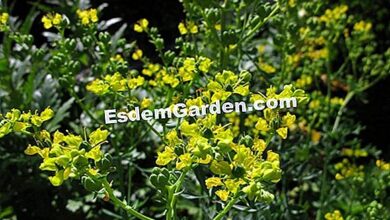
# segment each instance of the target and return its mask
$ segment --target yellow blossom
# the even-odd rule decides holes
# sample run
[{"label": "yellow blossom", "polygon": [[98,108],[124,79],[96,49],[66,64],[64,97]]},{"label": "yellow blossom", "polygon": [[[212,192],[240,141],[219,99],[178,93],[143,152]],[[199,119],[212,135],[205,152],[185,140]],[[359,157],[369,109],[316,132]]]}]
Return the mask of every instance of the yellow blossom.
[{"label": "yellow blossom", "polygon": [[138,32],[140,33],[148,30],[148,27],[149,23],[147,19],[143,18],[139,20],[134,24],[134,31]]},{"label": "yellow blossom", "polygon": [[132,59],[135,60],[140,60],[141,59],[143,55],[143,51],[139,49],[137,49],[132,55]]},{"label": "yellow blossom", "polygon": [[186,58],[183,63],[183,66],[179,68],[179,74],[183,80],[184,81],[188,81],[192,80],[195,74],[195,59],[193,58]]},{"label": "yellow blossom", "polygon": [[94,146],[101,143],[106,140],[109,134],[108,130],[103,130],[99,128],[98,128],[89,135],[89,141],[92,146]]},{"label": "yellow blossom", "polygon": [[44,25],[45,30],[46,29],[49,29],[54,26],[58,28],[60,26],[57,26],[61,23],[62,19],[62,15],[58,14],[59,13],[51,14],[51,13],[44,16],[43,16],[41,20]]},{"label": "yellow blossom", "polygon": [[141,105],[140,105],[142,109],[149,108],[147,107],[151,106],[152,102],[152,100],[148,98],[144,98],[141,103]]},{"label": "yellow blossom", "polygon": [[381,160],[376,160],[376,166],[380,168],[381,170],[388,171],[390,170],[390,163],[386,163],[385,161]]},{"label": "yellow blossom", "polygon": [[104,79],[109,85],[111,90],[116,91],[114,92],[120,91],[124,91],[128,88],[126,88],[126,83],[127,81],[122,76],[119,72],[117,72],[112,75],[106,75],[104,78]]},{"label": "yellow blossom", "polygon": [[370,22],[360,21],[354,25],[353,29],[358,32],[367,32],[371,30],[372,26],[372,24]]},{"label": "yellow blossom", "polygon": [[95,79],[95,80],[88,84],[86,88],[89,91],[97,95],[102,95],[106,94],[109,90],[109,85],[105,83],[101,80],[99,79]]},{"label": "yellow blossom", "polygon": [[324,22],[329,24],[330,23],[334,22],[338,20],[347,12],[348,8],[348,6],[346,5],[342,5],[338,6],[333,9],[327,9],[323,15],[319,17],[319,21]]},{"label": "yellow blossom", "polygon": [[110,58],[111,61],[115,62],[124,63],[125,62],[123,58],[120,54],[116,54],[115,56]]},{"label": "yellow blossom", "polygon": [[189,33],[193,34],[198,33],[198,28],[195,24],[194,22],[190,21],[186,23],[186,24],[182,22],[179,23],[178,28],[181,35],[185,35]]},{"label": "yellow blossom", "polygon": [[218,186],[222,186],[223,184],[221,180],[221,178],[217,177],[211,177],[207,179],[206,179],[205,183],[207,188],[208,189]]},{"label": "yellow blossom", "polygon": [[139,77],[129,79],[127,83],[129,88],[132,89],[134,89],[143,85],[145,80],[144,79],[142,76],[137,76]]},{"label": "yellow blossom", "polygon": [[279,136],[283,138],[281,139],[286,139],[287,137],[288,129],[287,127],[283,127],[276,130],[276,131]]},{"label": "yellow blossom", "polygon": [[254,150],[259,152],[261,154],[266,148],[266,142],[262,139],[254,139],[253,148]]},{"label": "yellow blossom", "polygon": [[223,201],[227,201],[228,200],[229,192],[225,190],[218,190],[214,193]]},{"label": "yellow blossom", "polygon": [[326,213],[324,217],[325,217],[326,220],[344,220],[344,219],[340,211],[339,210],[335,210],[332,212]]},{"label": "yellow blossom", "polygon": [[210,67],[213,62],[208,58],[205,57],[201,57],[200,60],[199,66],[199,70],[203,72],[204,73],[208,72]]},{"label": "yellow blossom", "polygon": [[179,156],[179,160],[176,164],[176,169],[180,170],[184,168],[186,168],[190,166],[191,166],[192,162],[191,155],[190,153],[187,153],[183,154]]},{"label": "yellow blossom", "polygon": [[162,152],[158,152],[158,156],[156,162],[157,165],[164,166],[171,162],[173,160],[178,156],[176,155],[171,147],[165,147],[164,151]]},{"label": "yellow blossom", "polygon": [[315,130],[312,130],[311,135],[311,141],[316,144],[319,143],[319,142],[321,138],[321,133]]},{"label": "yellow blossom", "polygon": [[5,12],[1,13],[0,14],[0,31],[2,31],[6,30],[7,26],[6,27],[9,18],[9,14]]},{"label": "yellow blossom", "polygon": [[272,65],[262,62],[260,62],[259,67],[261,70],[269,74],[275,73],[276,71],[276,67],[275,69]]},{"label": "yellow blossom", "polygon": [[97,11],[96,9],[80,10],[81,9],[77,10],[77,14],[83,25],[87,25],[98,22]]},{"label": "yellow blossom", "polygon": [[291,114],[288,111],[286,115],[282,117],[282,121],[283,125],[289,127],[295,122],[296,118],[296,116]]},{"label": "yellow blossom", "polygon": [[259,118],[255,126],[256,129],[262,131],[266,132],[270,129],[266,120],[262,118]]}]

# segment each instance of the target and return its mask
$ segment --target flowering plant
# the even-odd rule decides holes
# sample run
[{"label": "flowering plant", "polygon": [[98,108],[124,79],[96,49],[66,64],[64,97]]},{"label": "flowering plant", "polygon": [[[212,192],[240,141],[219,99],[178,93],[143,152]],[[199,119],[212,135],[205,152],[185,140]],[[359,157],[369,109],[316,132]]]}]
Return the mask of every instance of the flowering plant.
[{"label": "flowering plant", "polygon": [[[102,9],[58,2],[63,10],[51,10],[39,16],[48,40],[43,46],[34,45],[33,37],[29,32],[30,23],[18,24],[5,4],[0,10],[0,29],[3,33],[1,65],[0,110],[0,144],[22,140],[26,142],[24,153],[39,159],[30,163],[34,171],[37,167],[52,186],[68,188],[76,197],[68,200],[68,209],[96,219],[104,215],[114,218],[152,219],[156,218],[179,219],[186,217],[201,219],[217,219],[237,217],[237,219],[274,219],[289,218],[346,219],[390,217],[390,202],[385,194],[389,188],[390,164],[380,157],[380,151],[372,146],[363,146],[357,135],[362,128],[351,118],[350,102],[387,76],[390,71],[390,50],[380,51],[375,46],[374,24],[349,12],[349,6],[342,4],[327,4],[317,1],[225,1],[220,3],[182,0],[186,18],[177,25],[178,36],[172,48],[166,44],[158,29],[145,17],[130,25],[132,31],[145,36],[153,46],[158,59],[149,58],[142,45],[125,38],[124,31],[130,28],[125,24],[113,35],[106,29],[118,20],[109,22],[101,19]],[[298,109],[265,107],[262,111],[246,112],[231,111],[225,114],[197,113],[202,106],[241,101],[252,103],[291,98],[297,99]],[[145,117],[144,113],[156,110],[173,109],[179,103],[184,103],[184,110],[190,113],[178,118],[164,117]],[[119,123],[107,123],[106,109],[115,109]],[[90,193],[84,196],[78,195],[77,181]],[[130,120],[140,110],[146,120]],[[90,205],[86,197],[91,196],[98,201]],[[0,212],[0,216],[12,216],[13,213]]]}]

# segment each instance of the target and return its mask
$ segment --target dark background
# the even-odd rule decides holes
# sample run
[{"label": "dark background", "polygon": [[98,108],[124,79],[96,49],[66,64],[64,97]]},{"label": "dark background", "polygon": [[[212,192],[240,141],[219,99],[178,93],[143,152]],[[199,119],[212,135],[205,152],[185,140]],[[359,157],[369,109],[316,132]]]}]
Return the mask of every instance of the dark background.
[{"label": "dark background", "polygon": [[[119,17],[123,19],[121,23],[117,24],[112,27],[112,31],[118,29],[123,23],[127,23],[128,27],[125,34],[127,39],[131,41],[135,39],[148,57],[155,58],[154,47],[148,41],[145,35],[137,33],[132,30],[132,25],[141,18],[147,18],[152,26],[158,27],[159,31],[164,39],[167,47],[171,47],[174,43],[175,38],[180,35],[177,28],[178,23],[184,19],[184,15],[182,5],[176,0],[118,0],[100,1],[101,0],[92,2],[94,8],[107,1],[109,5],[100,16],[101,19],[106,20],[115,17]],[[383,156],[386,160],[390,160],[390,141],[387,141],[390,137],[390,78],[387,78],[368,90],[366,96],[359,100],[354,99],[349,107],[353,109],[356,113],[354,116],[361,124],[365,126],[365,130],[361,133],[362,147],[366,144],[373,144],[383,151]],[[70,195],[66,192],[62,193],[58,192],[67,189],[63,188],[51,188],[49,192],[45,184],[40,188],[32,188],[37,192],[20,192],[25,198],[19,198],[17,194],[13,205],[20,219],[84,219],[83,216],[76,216],[65,209],[57,210],[43,210],[51,205],[49,204],[53,195]],[[369,7],[368,9],[357,7],[350,10],[351,13],[361,13],[374,24],[379,23],[389,25],[390,16],[380,17],[387,20],[378,20],[375,9],[383,7],[390,8],[389,1],[375,1],[375,7]],[[379,53],[390,47],[389,38],[390,40],[389,27],[385,27],[376,31],[376,38],[379,45]],[[31,6],[26,0],[17,0],[12,14],[20,16],[22,18],[27,14]],[[41,45],[45,40],[41,34],[44,30],[40,21],[40,15],[33,25],[32,33],[35,39],[35,44]],[[37,212],[46,215],[31,217],[28,211],[30,209],[35,209],[42,210]],[[25,210],[26,204],[30,204],[30,207]],[[41,182],[47,184],[45,179]],[[67,204],[59,204],[59,206],[64,206]],[[67,201],[64,197],[61,201]],[[20,182],[20,180],[15,180],[15,182]],[[57,212],[61,212],[60,217]],[[365,100],[369,102],[361,102]]]}]

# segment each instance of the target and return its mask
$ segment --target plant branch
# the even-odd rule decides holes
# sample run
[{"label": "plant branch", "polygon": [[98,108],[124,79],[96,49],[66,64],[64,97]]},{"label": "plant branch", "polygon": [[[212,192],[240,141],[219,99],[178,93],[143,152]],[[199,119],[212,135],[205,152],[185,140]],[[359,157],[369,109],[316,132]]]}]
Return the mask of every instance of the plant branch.
[{"label": "plant branch", "polygon": [[142,220],[153,220],[153,218],[148,217],[137,211],[127,204],[119,199],[114,195],[113,190],[107,180],[108,179],[103,179],[102,183],[104,188],[108,194],[111,201],[115,206],[120,207],[126,211],[128,213]]}]

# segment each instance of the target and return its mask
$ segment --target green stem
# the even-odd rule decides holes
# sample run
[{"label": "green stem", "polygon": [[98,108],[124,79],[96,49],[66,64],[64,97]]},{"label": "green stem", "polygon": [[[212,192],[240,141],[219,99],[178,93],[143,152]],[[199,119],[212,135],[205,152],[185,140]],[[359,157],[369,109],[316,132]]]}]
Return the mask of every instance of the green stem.
[{"label": "green stem", "polygon": [[335,132],[339,125],[341,118],[341,117],[346,106],[355,94],[354,92],[349,92],[346,97],[344,101],[337,114],[337,116],[332,129],[332,133]]},{"label": "green stem", "polygon": [[254,28],[250,30],[248,34],[239,41],[239,43],[242,43],[248,40],[253,37],[256,33],[266,22],[273,17],[280,8],[279,4],[277,3],[276,7],[273,10],[269,15],[257,24]]},{"label": "green stem", "polygon": [[238,192],[229,202],[224,208],[221,212],[219,212],[217,216],[212,219],[215,220],[219,220],[223,218],[228,212],[236,202],[237,201],[239,197],[238,196]]},{"label": "green stem", "polygon": [[106,179],[103,179],[102,184],[108,194],[111,201],[115,206],[120,207],[126,211],[127,213],[132,215],[142,220],[153,220],[153,218],[148,217],[137,211],[127,204],[119,199],[114,195],[113,190],[110,185]]},{"label": "green stem", "polygon": [[152,132],[153,130],[153,134],[154,132],[160,139],[164,139],[164,136],[160,134],[162,133],[160,132],[159,132],[150,124],[148,123],[150,122],[145,121],[145,124],[149,127]]},{"label": "green stem", "polygon": [[168,189],[168,208],[167,212],[166,217],[167,220],[175,219],[176,217],[176,208],[177,194],[181,188],[182,185],[187,172],[188,171],[183,171],[178,179],[175,184]]}]

